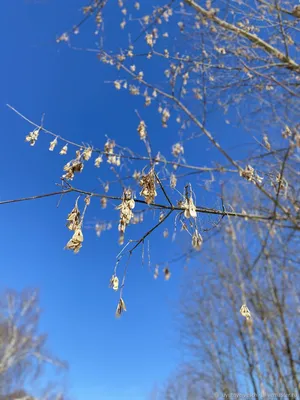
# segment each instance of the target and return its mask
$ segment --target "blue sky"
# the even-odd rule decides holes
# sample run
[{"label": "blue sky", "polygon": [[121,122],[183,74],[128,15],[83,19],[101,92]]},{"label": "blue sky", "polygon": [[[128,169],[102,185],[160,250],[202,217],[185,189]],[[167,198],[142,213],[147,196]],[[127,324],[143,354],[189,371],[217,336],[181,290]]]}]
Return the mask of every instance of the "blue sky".
[{"label": "blue sky", "polygon": [[[68,379],[71,394],[78,400],[119,399],[144,399],[156,383],[161,383],[183,358],[174,324],[174,316],[183,273],[183,265],[177,264],[170,281],[154,280],[147,266],[142,266],[141,253],[137,252],[130,264],[125,292],[128,311],[119,321],[114,316],[118,296],[107,288],[119,248],[116,228],[97,238],[92,230],[86,230],[84,246],[77,256],[62,249],[70,237],[64,222],[74,203],[74,197],[64,198],[57,209],[57,197],[2,206],[1,211],[2,232],[0,245],[1,289],[8,287],[19,289],[30,286],[40,288],[43,313],[41,329],[49,334],[49,345],[52,351],[70,364]],[[32,127],[5,106],[8,102],[34,121],[38,121],[45,111],[45,127],[75,142],[86,142],[99,147],[103,146],[106,133],[119,143],[133,148],[139,152],[145,151],[136,134],[138,121],[134,109],[143,107],[141,101],[123,92],[117,93],[111,84],[104,83],[115,79],[115,71],[100,64],[94,55],[70,50],[67,46],[56,44],[55,38],[79,20],[79,8],[85,4],[78,0],[55,1],[51,0],[4,1],[4,17],[1,24],[1,44],[2,60],[0,68],[1,75],[0,114],[2,168],[0,172],[1,200],[28,196],[55,191],[63,166],[69,160],[48,152],[49,137],[41,137],[33,149],[23,140]],[[177,139],[173,129],[162,130],[158,119],[150,112],[148,119],[153,148],[170,154],[170,147]],[[152,263],[170,259],[186,248],[185,242],[178,242],[172,247],[169,241],[162,242],[162,229],[150,239]],[[191,153],[191,161],[204,166],[216,154],[202,138],[198,145]],[[91,164],[80,179],[84,188],[102,191],[96,178],[106,179],[101,169],[88,174],[93,168]],[[92,203],[86,220],[110,218],[117,213],[110,208],[105,215],[97,201]],[[200,190],[199,203],[204,204],[212,198]],[[113,36],[112,44],[118,45],[118,36]],[[108,24],[108,33],[113,33],[112,26]],[[212,126],[219,127],[215,121]]]}]

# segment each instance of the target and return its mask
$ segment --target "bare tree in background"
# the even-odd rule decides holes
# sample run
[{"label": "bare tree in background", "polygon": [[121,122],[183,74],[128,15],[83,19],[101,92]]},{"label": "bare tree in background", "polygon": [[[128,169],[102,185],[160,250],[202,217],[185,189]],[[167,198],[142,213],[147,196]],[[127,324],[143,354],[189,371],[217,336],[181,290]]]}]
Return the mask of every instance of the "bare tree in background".
[{"label": "bare tree in background", "polygon": [[[58,371],[66,369],[66,364],[53,356],[48,351],[46,345],[47,336],[39,332],[39,325],[40,313],[37,290],[24,290],[19,293],[11,290],[6,292],[1,296],[0,309],[0,399],[10,400],[31,400],[35,399],[44,400],[64,400],[66,398],[61,390],[51,383],[45,388],[41,389],[42,385],[38,384],[44,376],[45,369],[48,365]],[[28,385],[38,389],[40,393],[37,397],[28,395],[25,389]]]},{"label": "bare tree in background", "polygon": [[[259,262],[275,230],[285,230],[284,236],[296,235],[300,228],[298,189],[294,185],[299,178],[299,86],[300,82],[299,49],[299,5],[283,0],[223,1],[219,0],[202,2],[192,0],[161,2],[157,5],[152,2],[142,3],[119,0],[118,4],[104,0],[93,0],[83,8],[83,17],[78,24],[58,37],[57,42],[64,42],[75,51],[85,51],[96,56],[106,67],[116,69],[115,81],[108,82],[117,91],[127,91],[129,95],[141,100],[137,114],[136,135],[145,145],[145,151],[142,155],[127,147],[126,136],[123,144],[118,144],[111,138],[106,138],[103,149],[86,143],[79,143],[46,129],[43,119],[40,123],[33,122],[11,106],[8,106],[34,127],[25,139],[33,147],[42,133],[51,137],[50,152],[60,145],[59,155],[68,157],[61,178],[61,189],[52,193],[0,202],[4,204],[53,196],[78,195],[67,218],[67,226],[72,233],[66,248],[77,253],[83,245],[83,228],[89,203],[100,199],[103,209],[112,201],[119,201],[117,223],[103,219],[94,226],[98,235],[117,225],[122,249],[118,255],[110,282],[112,288],[120,293],[116,316],[126,310],[123,294],[126,275],[132,253],[139,247],[150,249],[149,240],[158,228],[173,218],[173,239],[180,229],[189,236],[191,249],[182,255],[183,259],[206,246],[214,231],[228,228],[229,221],[240,220],[239,231],[249,231],[254,222],[261,237],[261,248],[252,250],[255,258],[250,274],[259,273]],[[178,134],[167,156],[151,146],[151,137],[156,134],[148,130],[147,118],[150,118],[148,108],[156,108],[163,130],[176,120],[178,124]],[[240,158],[226,147],[226,135],[213,129],[212,120],[217,117],[223,128],[231,124],[232,130],[252,141],[252,154],[242,148]],[[103,192],[90,190],[71,183],[91,159],[97,169],[101,166]],[[253,196],[234,203],[223,195],[223,182],[230,182],[233,188],[242,184],[245,191],[257,193],[259,203],[253,203]],[[76,38],[88,23],[96,23],[95,36],[100,40],[97,48],[80,48],[76,46]],[[196,148],[206,147],[208,142],[213,149],[210,166],[188,162]],[[206,206],[197,205],[198,192],[196,188],[199,183],[208,190],[214,187],[215,202]],[[151,227],[138,232],[138,238],[132,238],[132,225],[139,224],[143,230],[148,213],[154,214],[157,209],[160,213]],[[105,29],[106,15],[114,15],[112,26],[119,41],[116,50]],[[166,280],[170,277],[170,269],[164,266]],[[246,294],[238,302],[249,301]],[[119,268],[122,263],[125,268],[122,274]],[[153,274],[159,275],[157,267]]]},{"label": "bare tree in background", "polygon": [[[294,231],[263,226],[255,222],[250,222],[246,232],[241,223],[232,218],[228,218],[225,229],[221,231],[217,241],[210,241],[199,257],[200,268],[190,270],[179,309],[178,322],[183,347],[186,351],[187,360],[168,381],[157,399],[217,399],[249,396],[257,398],[268,398],[272,393],[272,398],[297,398],[300,394],[300,361],[299,320],[300,312],[299,261],[299,235]],[[261,209],[263,202],[253,194],[248,193],[246,198],[237,188],[232,188],[231,194],[224,194],[234,207],[239,202],[244,204],[250,201]]]}]

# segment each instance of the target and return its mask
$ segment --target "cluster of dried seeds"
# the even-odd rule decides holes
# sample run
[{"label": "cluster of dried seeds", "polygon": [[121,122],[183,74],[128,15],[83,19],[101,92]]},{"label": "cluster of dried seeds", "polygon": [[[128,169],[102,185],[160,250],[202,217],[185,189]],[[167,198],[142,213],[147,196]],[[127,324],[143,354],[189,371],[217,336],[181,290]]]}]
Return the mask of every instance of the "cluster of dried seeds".
[{"label": "cluster of dried seeds", "polygon": [[25,140],[30,143],[31,147],[32,145],[33,147],[38,139],[41,128],[38,128],[36,129],[31,132],[26,136]]},{"label": "cluster of dried seeds", "polygon": [[179,143],[177,143],[172,146],[172,153],[175,157],[179,157],[180,155],[184,154],[184,150],[183,146]]},{"label": "cluster of dried seeds", "polygon": [[67,163],[64,167],[65,174],[61,177],[67,180],[73,180],[75,172],[82,172],[84,165],[78,158]]},{"label": "cluster of dried seeds", "polygon": [[167,127],[167,123],[170,117],[170,113],[168,109],[166,108],[165,107],[162,111],[162,125],[165,129]]},{"label": "cluster of dried seeds", "polygon": [[177,184],[177,180],[176,175],[172,173],[170,177],[170,186],[173,190],[175,188]]},{"label": "cluster of dried seeds", "polygon": [[195,231],[192,237],[192,245],[195,250],[200,251],[203,243],[203,239],[201,235],[196,228]]},{"label": "cluster of dried seeds", "polygon": [[106,154],[107,158],[107,162],[110,164],[117,165],[115,166],[120,166],[120,156],[114,154],[114,149],[116,145],[115,141],[108,139],[104,146],[104,151]]},{"label": "cluster of dried seeds", "polygon": [[124,236],[127,225],[129,224],[133,216],[133,214],[132,210],[133,210],[135,206],[135,202],[132,196],[132,191],[129,189],[125,189],[123,193],[122,203],[116,208],[120,210],[120,219],[118,227],[118,229],[120,233],[119,243],[122,244],[124,243]]},{"label": "cluster of dried seeds", "polygon": [[141,140],[145,140],[147,135],[146,125],[144,121],[142,120],[141,120],[137,129],[138,132]]},{"label": "cluster of dried seeds", "polygon": [[67,218],[67,223],[66,225],[69,230],[74,231],[80,226],[81,220],[80,212],[78,208],[78,200],[77,200],[74,207],[70,213]]},{"label": "cluster of dried seeds", "polygon": [[185,210],[184,213],[185,218],[191,218],[189,217],[195,218],[197,217],[197,213],[196,208],[194,204],[192,196],[186,196],[184,201],[181,201],[178,203],[181,208]]},{"label": "cluster of dried seeds", "polygon": [[65,247],[65,249],[72,250],[75,254],[78,253],[82,246],[83,239],[82,229],[82,225],[85,212],[86,208],[90,203],[90,196],[86,196],[85,201],[85,207],[82,217],[78,208],[78,199],[77,199],[74,207],[69,215],[68,214],[67,221],[67,226],[69,230],[74,231],[74,233],[71,239],[70,239]]},{"label": "cluster of dried seeds", "polygon": [[74,251],[75,254],[79,252],[80,248],[82,247],[83,237],[82,231],[81,227],[80,227],[76,229],[72,237],[68,242],[65,248],[70,250]]},{"label": "cluster of dried seeds", "polygon": [[153,169],[151,169],[149,173],[145,175],[144,174],[140,180],[140,185],[142,188],[140,195],[144,197],[147,204],[150,204],[154,202],[156,195],[157,197],[156,186],[156,179],[155,174]]},{"label": "cluster of dried seeds", "polygon": [[92,147],[88,147],[87,149],[86,147],[82,154],[82,158],[86,161],[87,161],[91,158],[93,150]]},{"label": "cluster of dried seeds", "polygon": [[240,176],[246,179],[251,182],[258,183],[262,183],[263,178],[257,174],[253,167],[251,165],[247,165],[245,168],[240,170]]}]

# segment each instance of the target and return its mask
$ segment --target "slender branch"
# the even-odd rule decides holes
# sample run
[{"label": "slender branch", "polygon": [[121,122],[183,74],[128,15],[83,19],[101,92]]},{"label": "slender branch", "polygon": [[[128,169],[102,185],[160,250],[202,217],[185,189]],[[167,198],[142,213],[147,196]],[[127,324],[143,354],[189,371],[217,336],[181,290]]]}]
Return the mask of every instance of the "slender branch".
[{"label": "slender branch", "polygon": [[[172,165],[176,165],[176,166],[188,169],[192,169],[196,171],[205,172],[225,172],[236,173],[236,170],[226,168],[221,166],[219,167],[202,167],[196,166],[180,163],[173,161],[164,160],[156,158],[152,158],[145,156],[130,155],[130,156],[122,154],[117,154],[121,158],[137,161],[148,161],[153,164],[158,163]],[[69,140],[65,138],[60,135],[55,133],[32,121],[17,110],[11,105],[7,104],[7,108],[8,107],[23,119],[32,125],[36,128],[40,128],[40,130],[47,134],[48,134],[57,138],[63,142],[70,144],[78,148],[86,147],[75,142]],[[110,155],[110,154],[97,148],[93,148],[92,152],[99,154],[106,155]],[[132,155],[135,153],[130,151]]]},{"label": "slender branch", "polygon": [[[286,217],[282,217],[278,215],[270,214],[272,215],[249,214],[245,213],[230,211],[219,210],[211,208],[207,208],[199,206],[196,206],[196,212],[202,214],[207,214],[223,216],[229,216],[260,221],[266,221],[264,222],[275,220],[280,222],[284,222],[288,220]],[[27,197],[23,198],[8,200],[0,201],[0,205],[20,202],[27,201],[49,197],[54,196],[67,194],[72,192],[91,196],[92,197],[105,198],[109,200],[122,200],[122,196],[112,196],[105,194],[96,193],[91,191],[84,190],[70,186],[69,188],[61,191]],[[145,200],[135,199],[135,203],[146,205],[154,208],[177,211],[184,211],[181,207],[177,206],[155,203],[147,204]],[[293,229],[300,230],[300,226],[284,226],[287,228]]]},{"label": "slender branch", "polygon": [[32,196],[23,198],[8,200],[0,201],[0,205],[8,204],[13,203],[21,202],[26,201],[49,197],[53,196],[62,195],[69,193],[73,191],[73,189],[66,189],[66,190],[55,192],[39,195]]},{"label": "slender branch", "polygon": [[130,251],[130,254],[141,244],[147,236],[148,236],[159,226],[169,217],[174,210],[175,209],[171,209],[164,217],[143,236]]}]

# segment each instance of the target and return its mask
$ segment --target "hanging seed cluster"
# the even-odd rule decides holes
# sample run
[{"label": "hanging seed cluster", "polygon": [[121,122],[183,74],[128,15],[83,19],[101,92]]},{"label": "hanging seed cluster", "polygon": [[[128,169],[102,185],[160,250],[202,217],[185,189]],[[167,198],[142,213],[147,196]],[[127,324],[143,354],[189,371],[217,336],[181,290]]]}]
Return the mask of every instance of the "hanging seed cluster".
[{"label": "hanging seed cluster", "polygon": [[179,143],[175,143],[172,147],[172,153],[175,157],[179,157],[180,155],[184,154],[184,150],[183,146]]},{"label": "hanging seed cluster", "polygon": [[156,186],[156,179],[155,174],[153,169],[151,169],[151,171],[147,174],[142,176],[140,180],[140,185],[142,188],[140,195],[144,197],[147,204],[155,203],[154,202],[156,195],[157,197]]},{"label": "hanging seed cluster", "polygon": [[192,237],[192,245],[195,250],[200,251],[202,247],[203,241],[203,239],[201,235],[198,231],[197,229],[196,229]]},{"label": "hanging seed cluster", "polygon": [[33,147],[38,139],[39,135],[41,129],[39,128],[31,132],[26,136],[25,140],[30,143],[31,147],[32,145]]},{"label": "hanging seed cluster", "polygon": [[82,226],[85,212],[87,207],[90,203],[90,196],[86,196],[85,201],[85,207],[82,215],[82,217],[78,208],[78,199],[77,199],[74,207],[70,213],[67,218],[67,224],[66,224],[69,230],[74,231],[74,233],[71,239],[70,239],[65,247],[65,249],[72,250],[75,254],[78,253],[82,246],[83,240],[84,240],[82,232]]},{"label": "hanging seed cluster", "polygon": [[120,210],[120,219],[118,227],[118,229],[120,233],[119,243],[122,244],[124,243],[124,236],[127,225],[129,224],[133,216],[133,214],[132,210],[133,210],[135,206],[135,202],[133,198],[132,197],[132,192],[130,189],[126,189],[123,193],[122,203],[116,208]]},{"label": "hanging seed cluster", "polygon": [[119,156],[114,153],[114,149],[116,145],[115,141],[108,139],[104,146],[104,151],[106,154],[107,158],[107,162],[110,164],[117,165],[115,166],[120,166],[120,156]]},{"label": "hanging seed cluster", "polygon": [[240,176],[246,179],[251,182],[258,183],[262,183],[263,178],[259,176],[251,165],[247,165],[245,168],[240,170]]}]

